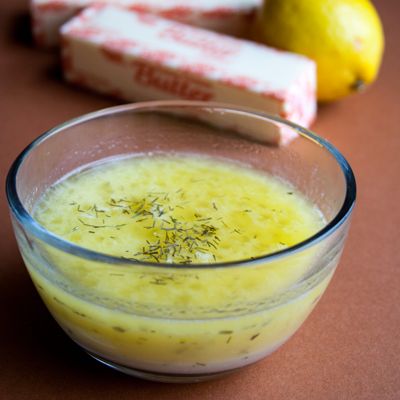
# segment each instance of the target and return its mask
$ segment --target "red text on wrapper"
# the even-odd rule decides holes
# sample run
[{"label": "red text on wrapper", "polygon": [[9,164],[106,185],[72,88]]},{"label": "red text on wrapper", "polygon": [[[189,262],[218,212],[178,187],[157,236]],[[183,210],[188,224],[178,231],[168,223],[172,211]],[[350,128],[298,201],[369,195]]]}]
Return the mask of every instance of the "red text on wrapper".
[{"label": "red text on wrapper", "polygon": [[134,61],[133,65],[135,69],[134,76],[134,80],[139,84],[157,89],[171,94],[181,98],[193,100],[208,101],[212,99],[213,95],[210,87],[207,83],[188,78],[171,71],[161,70],[148,64],[138,61]]},{"label": "red text on wrapper", "polygon": [[172,24],[159,33],[159,37],[163,39],[166,38],[200,51],[207,55],[211,55],[214,57],[221,58],[239,53],[240,46],[239,42],[229,38],[220,36],[216,38],[212,37],[209,32],[204,32],[200,30],[194,29],[188,26],[180,25],[172,25]]}]

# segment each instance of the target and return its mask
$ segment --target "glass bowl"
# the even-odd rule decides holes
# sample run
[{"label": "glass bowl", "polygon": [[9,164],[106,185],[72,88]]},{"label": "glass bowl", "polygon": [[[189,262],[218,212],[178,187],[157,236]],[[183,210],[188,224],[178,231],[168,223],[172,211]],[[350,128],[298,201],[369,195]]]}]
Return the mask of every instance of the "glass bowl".
[{"label": "glass bowl", "polygon": [[[43,134],[22,152],[11,167],[7,180],[7,195],[14,229],[19,248],[31,278],[46,306],[67,335],[98,361],[125,373],[152,380],[168,382],[193,382],[205,380],[231,372],[262,359],[279,347],[295,333],[315,306],[326,288],[338,263],[344,244],[356,195],[355,179],[349,165],[340,153],[328,142],[303,128],[274,116],[239,107],[212,103],[181,101],[164,101],[123,105],[88,114],[65,123]],[[48,188],[73,171],[106,158],[134,154],[152,154],[156,152],[196,154],[228,159],[246,164],[260,171],[265,171],[292,184],[318,207],[324,216],[326,223],[322,229],[301,243],[274,253],[226,263],[178,265],[140,262],[93,251],[64,240],[48,231],[33,218],[32,211],[37,201]],[[83,275],[93,278],[81,281]]]}]

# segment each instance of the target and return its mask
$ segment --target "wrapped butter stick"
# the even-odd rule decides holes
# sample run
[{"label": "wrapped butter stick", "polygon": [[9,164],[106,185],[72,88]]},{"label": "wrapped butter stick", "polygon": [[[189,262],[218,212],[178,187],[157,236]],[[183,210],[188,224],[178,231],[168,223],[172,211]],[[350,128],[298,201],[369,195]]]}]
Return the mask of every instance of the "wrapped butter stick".
[{"label": "wrapped butter stick", "polygon": [[120,6],[132,10],[158,14],[162,17],[179,21],[188,24],[239,37],[247,36],[250,30],[256,10],[262,0],[31,0],[30,5],[33,24],[33,31],[36,42],[39,46],[47,48],[54,47],[59,43],[59,28],[73,16],[86,7],[96,4],[110,4]]},{"label": "wrapped butter stick", "polygon": [[292,53],[279,51],[257,44],[185,25],[148,14],[131,12],[110,6],[89,8],[62,27],[62,53],[65,79],[71,82],[130,101],[165,99],[183,99],[224,102],[246,106],[281,116],[308,127],[315,116],[316,109],[315,86],[316,78],[314,61]]}]

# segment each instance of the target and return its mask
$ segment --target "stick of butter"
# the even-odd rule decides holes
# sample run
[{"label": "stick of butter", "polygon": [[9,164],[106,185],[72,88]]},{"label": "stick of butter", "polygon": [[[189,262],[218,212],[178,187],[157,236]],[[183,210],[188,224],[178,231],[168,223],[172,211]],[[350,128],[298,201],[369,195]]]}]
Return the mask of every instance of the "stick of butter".
[{"label": "stick of butter", "polygon": [[55,47],[59,41],[59,27],[84,8],[96,4],[110,4],[120,6],[132,10],[158,14],[163,17],[196,26],[239,37],[247,36],[251,28],[255,13],[262,0],[135,0],[31,0],[30,5],[35,40],[38,45],[45,48]]},{"label": "stick of butter", "polygon": [[110,95],[130,101],[138,101],[164,99],[184,99],[206,101],[215,101],[246,106],[281,116],[308,127],[315,117],[316,107],[315,87],[316,83],[316,70],[314,61],[293,53],[278,51],[265,46],[182,24],[150,14],[133,12],[112,6],[94,6],[85,10],[62,27],[62,53],[64,74],[67,81]]}]

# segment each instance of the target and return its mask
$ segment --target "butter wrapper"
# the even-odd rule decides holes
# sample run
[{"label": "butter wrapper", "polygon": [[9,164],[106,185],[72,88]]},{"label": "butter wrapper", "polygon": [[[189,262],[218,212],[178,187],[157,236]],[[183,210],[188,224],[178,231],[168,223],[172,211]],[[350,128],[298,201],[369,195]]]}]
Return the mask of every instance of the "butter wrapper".
[{"label": "butter wrapper", "polygon": [[98,4],[107,4],[119,6],[130,10],[157,14],[165,18],[176,20],[180,22],[231,35],[241,37],[247,36],[251,28],[256,11],[262,0],[31,0],[30,5],[34,38],[39,47],[48,48],[57,46],[59,42],[59,30],[62,25],[84,8]]},{"label": "butter wrapper", "polygon": [[87,9],[62,27],[62,54],[65,80],[103,93],[130,101],[139,101],[163,99],[182,99],[220,102],[241,105],[280,116],[306,127],[313,121],[316,111],[316,67],[314,62],[297,54],[279,51],[262,45],[178,23],[149,14],[128,11],[112,6],[95,6]]}]

